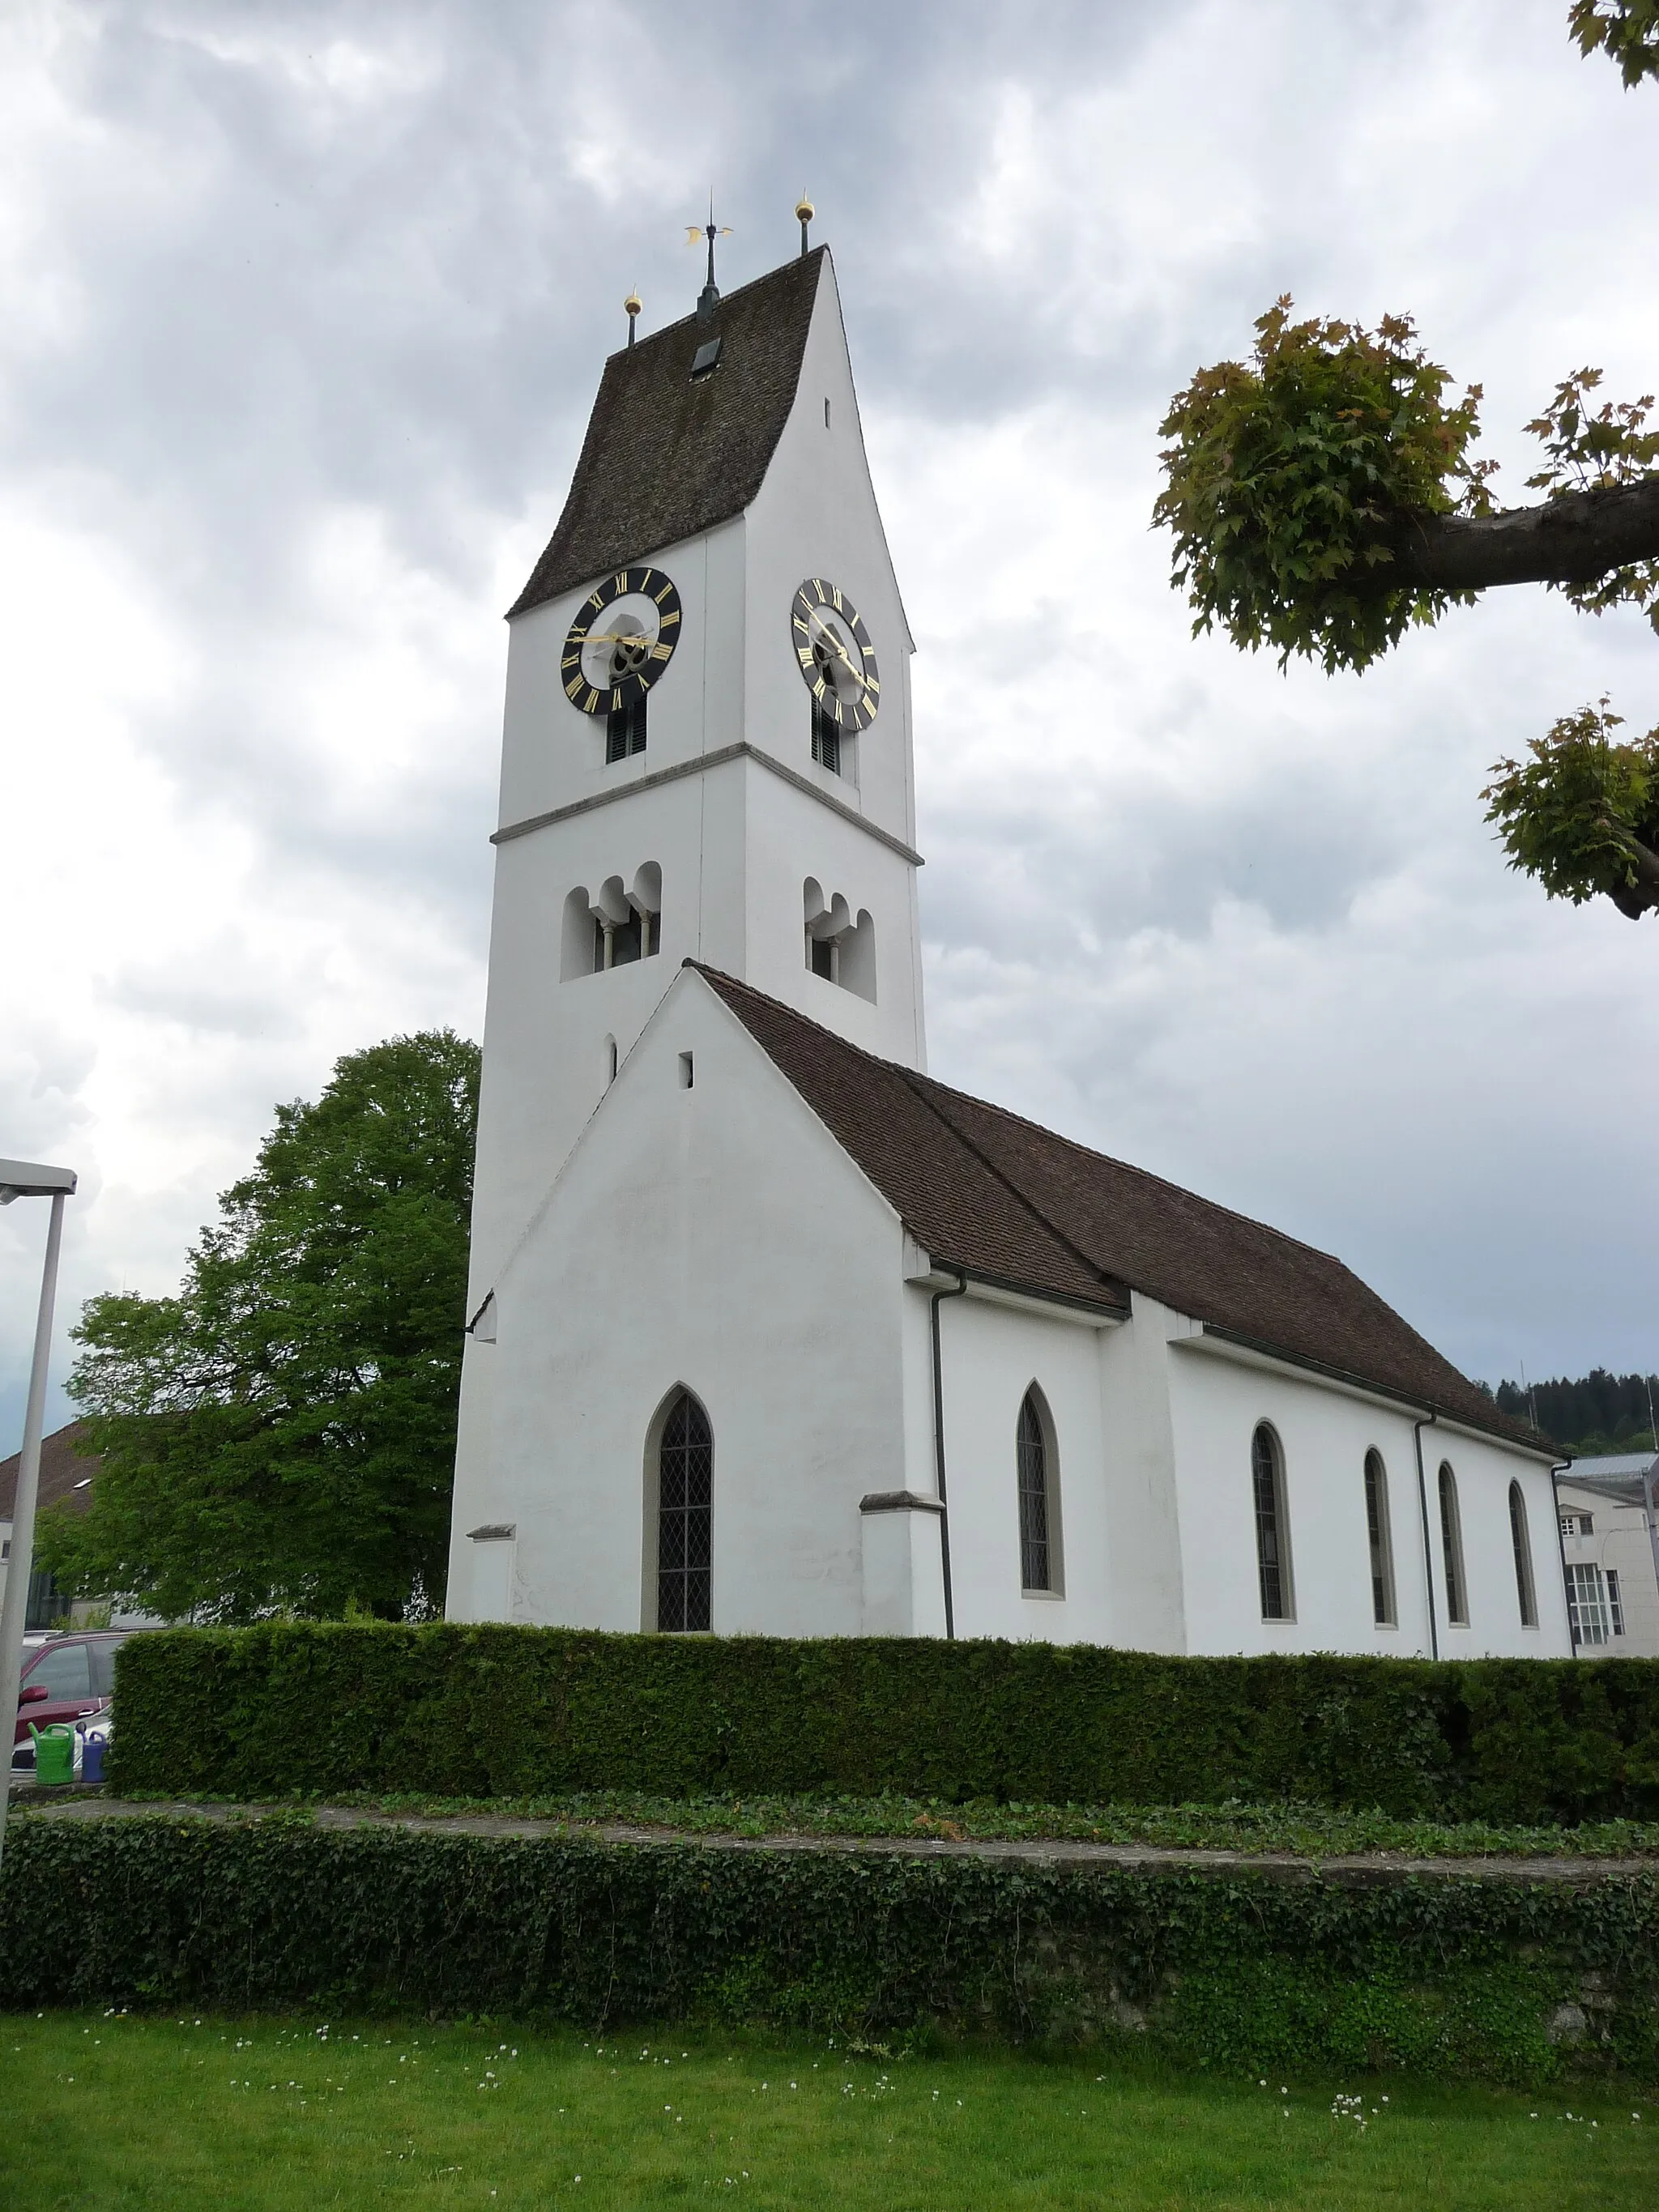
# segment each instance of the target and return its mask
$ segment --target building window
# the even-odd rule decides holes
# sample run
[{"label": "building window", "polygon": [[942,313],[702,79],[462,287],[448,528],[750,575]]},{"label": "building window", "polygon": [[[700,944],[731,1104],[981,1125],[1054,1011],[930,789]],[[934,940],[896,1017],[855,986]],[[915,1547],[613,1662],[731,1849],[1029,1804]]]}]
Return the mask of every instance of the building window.
[{"label": "building window", "polygon": [[1593,1563],[1575,1562],[1567,1566],[1567,1582],[1571,1630],[1574,1644],[1588,1648],[1606,1646],[1613,1631],[1606,1582],[1600,1566]]},{"label": "building window", "polygon": [[1468,1626],[1468,1613],[1456,1478],[1449,1462],[1443,1462],[1439,1469],[1438,1486],[1447,1614],[1450,1625]]},{"label": "building window", "polygon": [[560,969],[562,981],[600,972],[656,955],[661,948],[662,878],[660,866],[652,861],[637,869],[629,889],[619,875],[608,878],[592,895],[585,884],[571,890],[564,901]]},{"label": "building window", "polygon": [[1062,1594],[1056,1461],[1048,1417],[1039,1393],[1034,1385],[1023,1400],[1017,1425],[1017,1472],[1019,1517],[1022,1589],[1027,1593]]},{"label": "building window", "polygon": [[841,729],[834,711],[829,702],[833,694],[826,690],[826,698],[821,701],[815,696],[811,699],[811,755],[814,762],[839,775],[842,772],[841,745]]},{"label": "building window", "polygon": [[875,1004],[877,997],[875,924],[868,909],[859,909],[855,916],[847,898],[841,892],[827,898],[817,879],[808,877],[803,885],[805,965],[809,972]]},{"label": "building window", "polygon": [[[40,1566],[32,1571],[27,1589],[24,1626],[25,1632],[43,1632],[65,1626],[70,1617],[72,1598],[57,1586],[52,1569]],[[48,1679],[42,1671],[43,1661],[29,1679],[37,1682]],[[62,1693],[66,1696],[85,1695],[88,1692],[71,1689]],[[84,1647],[74,1647],[81,1654],[81,1663],[84,1665]]]},{"label": "building window", "polygon": [[1564,1537],[1589,1536],[1593,1532],[1593,1516],[1589,1512],[1576,1511],[1561,1514],[1559,1519],[1560,1532]]},{"label": "building window", "polygon": [[1539,1623],[1525,1502],[1519,1483],[1512,1480],[1509,1487],[1509,1510],[1520,1619],[1523,1627],[1536,1628]]},{"label": "building window", "polygon": [[1257,1427],[1252,1443],[1252,1468],[1257,1557],[1262,1620],[1287,1621],[1294,1618],[1283,1461],[1279,1439],[1265,1422]]},{"label": "building window", "polygon": [[1380,1454],[1373,1449],[1365,1454],[1364,1472],[1374,1621],[1380,1626],[1395,1626],[1397,1620],[1388,1486],[1385,1466]]},{"label": "building window", "polygon": [[647,695],[643,694],[622,707],[611,709],[607,717],[605,759],[608,765],[644,751],[647,745]]},{"label": "building window", "polygon": [[1618,1571],[1607,1568],[1605,1576],[1611,1630],[1615,1638],[1626,1633]]},{"label": "building window", "polygon": [[711,1621],[712,1506],[712,1436],[706,1414],[689,1392],[680,1390],[666,1417],[658,1455],[657,1627],[665,1632],[708,1631]]}]

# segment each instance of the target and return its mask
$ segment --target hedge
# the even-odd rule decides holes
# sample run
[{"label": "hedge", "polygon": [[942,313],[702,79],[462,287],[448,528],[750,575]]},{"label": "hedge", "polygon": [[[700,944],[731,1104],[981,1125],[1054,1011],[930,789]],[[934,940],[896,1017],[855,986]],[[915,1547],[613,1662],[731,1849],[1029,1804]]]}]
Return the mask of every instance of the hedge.
[{"label": "hedge", "polygon": [[569,1838],[518,1840],[380,1827],[325,1828],[294,1814],[240,1823],[128,1816],[86,1822],[20,1814],[11,1828],[0,1901],[0,2008],[96,2003],[387,2010],[562,2019],[601,2030],[652,2021],[750,2022],[884,2035],[937,2023],[972,2033],[1148,2045],[1187,2064],[1320,2072],[1370,2065],[1534,2081],[1586,2063],[1659,2079],[1659,1878],[1621,1876],[1591,1884],[1445,1878],[1348,1887],[1241,1875],[1163,1874],[966,1856],[921,1859],[856,1851],[607,1845]]},{"label": "hedge", "polygon": [[1436,1662],[1337,1657],[1180,1658],[1085,1646],[923,1639],[675,1638],[488,1625],[347,1626],[276,1623],[240,1630],[171,1630],[129,1638],[118,1660],[112,1779],[118,1790],[256,1798],[355,1790],[489,1796],[631,1789],[665,1796],[892,1792],[950,1802],[1186,1803],[1291,1801],[1413,1815],[1520,1823],[1659,1816],[1659,1660]]}]

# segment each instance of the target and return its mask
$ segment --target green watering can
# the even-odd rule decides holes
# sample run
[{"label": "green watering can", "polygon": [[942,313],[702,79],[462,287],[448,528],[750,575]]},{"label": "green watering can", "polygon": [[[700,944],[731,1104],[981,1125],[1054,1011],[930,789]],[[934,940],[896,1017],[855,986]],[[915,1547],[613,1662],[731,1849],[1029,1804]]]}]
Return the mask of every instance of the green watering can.
[{"label": "green watering can", "polygon": [[38,1785],[46,1786],[70,1784],[74,1780],[74,1729],[67,1723],[56,1723],[41,1729],[30,1723],[29,1731],[35,1750],[35,1778]]}]

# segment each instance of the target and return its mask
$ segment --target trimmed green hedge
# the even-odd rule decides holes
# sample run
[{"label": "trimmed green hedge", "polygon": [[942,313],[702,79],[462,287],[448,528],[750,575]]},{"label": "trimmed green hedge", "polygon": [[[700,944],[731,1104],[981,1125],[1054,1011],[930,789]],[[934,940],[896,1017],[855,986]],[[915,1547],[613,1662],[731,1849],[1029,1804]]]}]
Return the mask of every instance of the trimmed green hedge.
[{"label": "trimmed green hedge", "polygon": [[[374,1827],[326,1829],[292,1814],[250,1822],[135,1817],[88,1820],[16,1816],[0,1893],[0,2008],[143,2003],[544,2015],[605,2029],[634,2022],[701,2019],[889,2033],[936,2022],[971,2033],[1102,2041],[1128,2036],[1190,2064],[1311,2071],[1370,2065],[1537,2081],[1585,2063],[1659,2079],[1659,1879],[1622,1877],[1580,1889],[1559,1881],[1399,1880],[1356,1887],[1245,1875],[1173,1875],[972,1857],[508,1839]],[[1565,2004],[1580,2045],[1550,2040]]]},{"label": "trimmed green hedge", "polygon": [[1416,1815],[1524,1822],[1659,1816],[1659,1661],[1427,1662],[1338,1657],[1176,1658],[1087,1646],[910,1639],[672,1638],[484,1625],[415,1627],[271,1624],[246,1630],[176,1630],[130,1638],[118,1659],[112,1780],[118,1790],[254,1798],[356,1790],[478,1796],[632,1789],[664,1794],[901,1794],[949,1801],[1156,1803],[1294,1801]]}]

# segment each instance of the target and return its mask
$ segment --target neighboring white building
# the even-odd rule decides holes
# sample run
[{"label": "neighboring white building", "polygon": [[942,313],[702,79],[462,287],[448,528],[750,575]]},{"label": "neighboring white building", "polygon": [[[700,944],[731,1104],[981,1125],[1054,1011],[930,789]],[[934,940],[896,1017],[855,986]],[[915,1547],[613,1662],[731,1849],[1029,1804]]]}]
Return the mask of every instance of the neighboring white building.
[{"label": "neighboring white building", "polygon": [[1334,1259],[926,1077],[906,621],[868,474],[831,263],[821,248],[610,358],[561,523],[511,616],[501,794],[448,1614],[643,1631],[1031,1637],[1170,1650],[1566,1655],[1571,1650],[1547,1444],[1504,1415]]},{"label": "neighboring white building", "polygon": [[1582,1654],[1595,1656],[1659,1656],[1659,1543],[1655,1527],[1656,1504],[1659,1502],[1659,1454],[1649,1452],[1576,1460],[1558,1483],[1561,1538],[1573,1629]]}]

